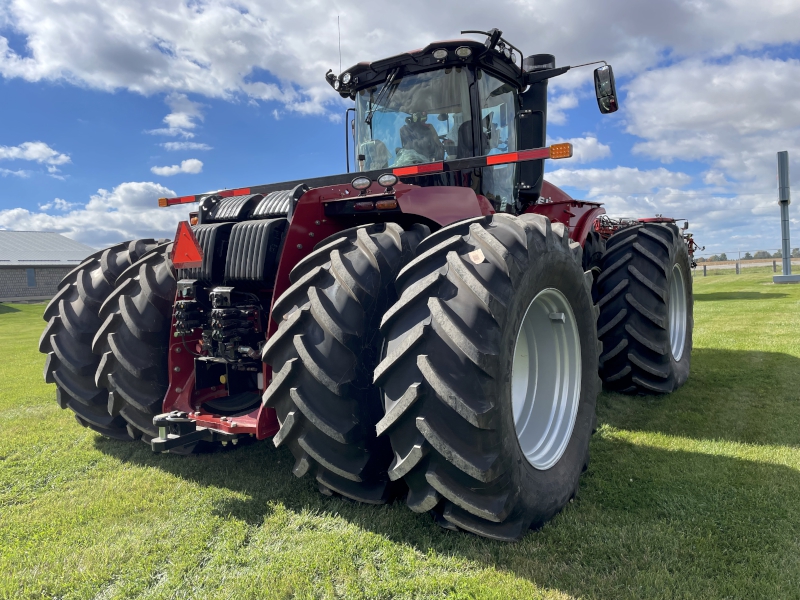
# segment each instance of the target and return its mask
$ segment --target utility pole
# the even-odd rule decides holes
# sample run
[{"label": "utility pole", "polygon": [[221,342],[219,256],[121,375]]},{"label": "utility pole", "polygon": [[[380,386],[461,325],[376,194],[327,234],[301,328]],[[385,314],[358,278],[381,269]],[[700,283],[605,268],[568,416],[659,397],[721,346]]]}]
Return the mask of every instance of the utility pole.
[{"label": "utility pole", "polygon": [[778,200],[781,210],[782,252],[782,275],[777,275],[773,276],[773,283],[793,283],[800,282],[800,275],[791,275],[791,257],[790,238],[789,219],[790,187],[789,166],[788,151],[782,151],[777,153],[778,169]]}]

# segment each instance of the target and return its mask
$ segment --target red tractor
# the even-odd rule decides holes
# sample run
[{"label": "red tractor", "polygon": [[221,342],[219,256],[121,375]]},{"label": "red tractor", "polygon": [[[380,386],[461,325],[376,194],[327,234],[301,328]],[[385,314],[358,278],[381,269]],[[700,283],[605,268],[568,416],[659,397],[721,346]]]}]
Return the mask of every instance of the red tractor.
[{"label": "red tractor", "polygon": [[[189,453],[208,447],[269,438],[295,455],[294,475],[314,477],[321,492],[376,504],[402,497],[413,511],[430,513],[441,526],[510,541],[551,518],[577,493],[580,475],[587,468],[601,378],[609,389],[635,394],[669,393],[687,380],[692,340],[692,286],[688,250],[675,223],[636,223],[608,237],[603,251],[593,224],[604,211],[600,204],[575,200],[543,179],[545,160],[572,156],[570,144],[545,145],[548,79],[566,72],[550,55],[523,56],[495,29],[481,42],[465,39],[447,41],[326,76],[335,91],[354,102],[354,173],[159,200],[159,206],[197,203],[198,209],[179,227],[175,241],[140,240],[115,246],[90,256],[66,278],[45,312],[47,325],[39,346],[46,355],[45,380],[56,384],[58,404],[73,411],[79,423],[113,439],[146,441],[158,452]],[[612,68],[604,64],[593,74],[601,113],[618,110]]]}]

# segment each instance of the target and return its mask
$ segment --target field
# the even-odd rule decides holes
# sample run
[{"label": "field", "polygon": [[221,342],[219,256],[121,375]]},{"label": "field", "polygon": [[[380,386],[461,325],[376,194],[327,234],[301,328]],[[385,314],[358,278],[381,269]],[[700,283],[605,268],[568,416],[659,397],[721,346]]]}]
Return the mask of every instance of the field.
[{"label": "field", "polygon": [[55,389],[42,381],[43,356],[36,351],[44,305],[0,305],[0,597],[5,598],[409,598],[800,598],[800,285],[772,285],[770,272],[695,278],[695,346],[689,383],[674,395],[650,399],[603,394],[599,401],[599,429],[592,442],[592,461],[577,499],[541,530],[529,533],[520,544],[504,544],[442,530],[426,515],[413,514],[401,503],[382,507],[364,506],[319,495],[312,481],[291,476],[292,455],[267,443],[197,458],[154,454],[143,444],[131,445],[107,440],[81,427],[54,403]]}]

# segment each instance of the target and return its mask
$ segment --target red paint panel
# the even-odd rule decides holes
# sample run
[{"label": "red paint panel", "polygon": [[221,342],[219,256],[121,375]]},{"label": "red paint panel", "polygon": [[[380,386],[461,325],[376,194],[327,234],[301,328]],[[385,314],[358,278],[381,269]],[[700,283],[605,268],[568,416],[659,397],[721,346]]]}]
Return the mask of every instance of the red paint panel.
[{"label": "red paint panel", "polygon": [[403,213],[422,216],[444,226],[463,219],[486,214],[486,207],[481,205],[474,191],[467,187],[445,186],[422,187],[410,186],[405,190],[397,191],[397,201]]}]

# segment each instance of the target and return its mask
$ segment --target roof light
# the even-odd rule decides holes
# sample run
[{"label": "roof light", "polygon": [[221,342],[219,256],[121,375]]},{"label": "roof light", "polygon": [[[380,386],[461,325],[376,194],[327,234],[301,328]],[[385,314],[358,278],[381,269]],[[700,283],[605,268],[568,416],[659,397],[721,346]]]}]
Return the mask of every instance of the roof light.
[{"label": "roof light", "polygon": [[386,173],[378,177],[377,182],[382,186],[386,188],[392,187],[397,184],[398,180],[397,176],[391,173]]},{"label": "roof light", "polygon": [[341,80],[344,85],[346,85],[350,83],[351,77],[351,73],[347,72],[348,73],[343,74]]},{"label": "roof light", "polygon": [[472,52],[471,48],[466,46],[462,46],[457,48],[455,52],[459,58],[465,59],[471,56]]},{"label": "roof light", "polygon": [[564,143],[552,144],[550,147],[550,158],[553,159],[571,158],[573,155],[573,148],[572,144],[567,142],[568,143]]},{"label": "roof light", "polygon": [[446,59],[448,55],[448,51],[445,49],[441,48],[436,50],[433,53],[433,57],[437,60],[442,60]]},{"label": "roof light", "polygon": [[366,177],[361,176],[353,179],[351,184],[355,189],[360,190],[365,190],[370,187],[372,181]]},{"label": "roof light", "polygon": [[338,80],[335,80],[333,85],[334,89],[338,91],[340,89],[341,85],[341,81],[337,79]]},{"label": "roof light", "polygon": [[508,59],[510,59],[511,55],[511,52],[509,48],[507,46],[503,51],[504,56]]}]

